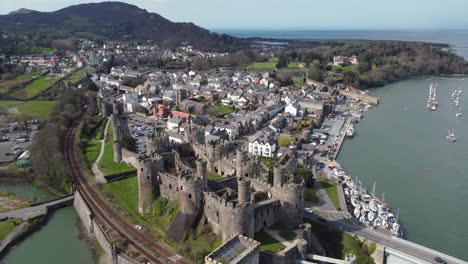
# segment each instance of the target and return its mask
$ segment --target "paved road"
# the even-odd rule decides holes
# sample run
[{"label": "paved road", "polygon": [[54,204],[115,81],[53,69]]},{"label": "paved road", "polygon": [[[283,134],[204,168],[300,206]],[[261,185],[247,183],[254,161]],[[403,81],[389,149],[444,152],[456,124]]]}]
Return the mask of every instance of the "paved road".
[{"label": "paved road", "polygon": [[[336,229],[354,234],[375,242],[417,258],[423,261],[434,263],[434,258],[437,256],[441,257],[447,261],[448,263],[467,264],[467,262],[463,261],[439,252],[396,237],[390,237],[366,228],[361,225],[356,225],[345,219],[339,219],[335,220],[327,221],[327,223]],[[305,217],[312,220],[318,220],[318,216],[310,214],[306,214]]]},{"label": "paved road", "polygon": [[23,220],[27,220],[29,219],[37,216],[46,214],[49,207],[52,207],[57,206],[62,204],[66,204],[72,201],[73,201],[74,197],[75,196],[71,195],[58,200],[51,201],[51,202],[39,205],[21,209],[0,213],[0,219],[9,218],[19,218]]}]

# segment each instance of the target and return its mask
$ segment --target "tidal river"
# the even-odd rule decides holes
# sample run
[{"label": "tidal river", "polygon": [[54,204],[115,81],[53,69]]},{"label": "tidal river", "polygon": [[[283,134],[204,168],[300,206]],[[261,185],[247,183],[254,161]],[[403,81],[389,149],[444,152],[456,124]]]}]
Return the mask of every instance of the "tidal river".
[{"label": "tidal river", "polygon": [[[39,230],[34,232],[10,251],[4,259],[0,261],[0,264],[22,264],[37,263],[60,264],[66,263],[69,264],[91,264],[96,262],[89,244],[82,237],[79,226],[79,218],[73,207],[67,207],[56,211],[49,216],[48,223]],[[47,201],[56,197],[30,184],[6,184],[0,183],[0,192],[9,192],[18,197],[40,201]]]},{"label": "tidal river", "polygon": [[[371,89],[371,94],[380,97],[382,103],[364,114],[364,118],[356,127],[356,136],[346,141],[338,159],[348,173],[354,178],[356,177],[371,190],[376,181],[376,193],[381,197],[384,191],[386,200],[396,213],[399,207],[399,218],[404,229],[404,237],[409,240],[468,261],[467,243],[468,239],[468,117],[468,99],[468,78],[419,78],[399,82],[380,88]],[[438,84],[438,98],[439,106],[436,111],[431,112],[426,107],[431,81]],[[460,108],[452,106],[451,94],[456,89],[462,89]],[[454,131],[458,141],[450,144],[446,138],[449,130]],[[463,114],[459,118],[454,114],[461,110]]]}]

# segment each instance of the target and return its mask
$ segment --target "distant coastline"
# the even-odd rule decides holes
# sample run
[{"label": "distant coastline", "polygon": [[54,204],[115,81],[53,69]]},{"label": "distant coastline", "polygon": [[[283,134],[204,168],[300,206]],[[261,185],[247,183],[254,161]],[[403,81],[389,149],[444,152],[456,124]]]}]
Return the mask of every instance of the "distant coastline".
[{"label": "distant coastline", "polygon": [[321,40],[328,41],[332,40],[336,41],[363,40],[387,40],[414,41],[428,43],[435,45],[442,45],[454,50],[459,55],[468,58],[468,30],[406,30],[318,30],[263,30],[223,29],[210,29],[214,32],[223,33],[242,38],[249,38],[258,37],[276,39],[280,39],[313,40],[317,41]]}]

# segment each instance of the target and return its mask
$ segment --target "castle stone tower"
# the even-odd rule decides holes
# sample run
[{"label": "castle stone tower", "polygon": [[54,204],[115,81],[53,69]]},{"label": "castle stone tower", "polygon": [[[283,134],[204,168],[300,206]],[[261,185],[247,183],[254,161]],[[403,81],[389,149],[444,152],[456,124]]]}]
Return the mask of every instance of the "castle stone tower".
[{"label": "castle stone tower", "polygon": [[207,162],[203,160],[198,160],[196,161],[197,173],[197,177],[202,179],[206,179],[207,177]]},{"label": "castle stone tower", "polygon": [[244,163],[246,159],[246,153],[241,149],[237,149],[236,152],[236,177],[243,177],[244,169]]},{"label": "castle stone tower", "polygon": [[184,89],[177,89],[176,92],[176,105],[179,106],[183,100],[187,99],[187,91]]},{"label": "castle stone tower", "polygon": [[223,208],[222,212],[220,213],[221,219],[221,226],[225,227],[229,227],[222,230],[222,236],[223,242],[231,238],[237,234],[241,234],[253,238],[254,234],[254,205],[253,207],[250,201],[242,205],[240,204],[236,204],[231,202],[227,202]]},{"label": "castle stone tower", "polygon": [[105,101],[107,100],[102,100],[101,103],[101,112],[103,117],[109,117],[110,113],[108,105],[109,104]]},{"label": "castle stone tower", "polygon": [[154,174],[153,176],[152,166],[153,162],[151,159],[141,160],[137,169],[137,173],[139,190],[139,195],[138,208],[140,213],[143,214],[151,213],[152,209],[153,197],[153,180]]},{"label": "castle stone tower", "polygon": [[251,200],[251,183],[250,179],[243,177],[239,177],[237,183],[238,181],[238,203],[241,205],[243,205],[250,202]]},{"label": "castle stone tower", "polygon": [[120,114],[119,107],[119,103],[115,102],[113,102],[112,105],[113,112],[111,112],[115,115],[119,115]]}]

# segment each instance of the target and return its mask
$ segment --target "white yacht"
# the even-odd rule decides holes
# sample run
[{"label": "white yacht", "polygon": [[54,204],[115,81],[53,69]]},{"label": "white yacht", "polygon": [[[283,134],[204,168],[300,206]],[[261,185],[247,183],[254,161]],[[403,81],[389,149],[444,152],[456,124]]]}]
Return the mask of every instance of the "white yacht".
[{"label": "white yacht", "polygon": [[348,128],[347,132],[346,133],[347,136],[349,137],[353,137],[354,135],[354,126],[351,124]]}]

